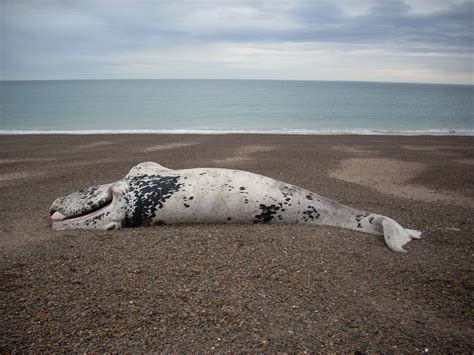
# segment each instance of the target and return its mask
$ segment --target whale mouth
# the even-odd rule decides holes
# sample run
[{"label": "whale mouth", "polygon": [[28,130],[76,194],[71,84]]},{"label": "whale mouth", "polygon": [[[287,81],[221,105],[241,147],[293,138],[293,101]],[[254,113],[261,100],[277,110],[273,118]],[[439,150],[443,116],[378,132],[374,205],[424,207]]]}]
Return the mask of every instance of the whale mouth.
[{"label": "whale mouth", "polygon": [[50,211],[50,224],[53,225],[63,222],[68,221],[68,222],[81,221],[92,217],[101,213],[109,207],[112,203],[113,199],[113,195],[110,190],[108,194],[107,199],[90,209],[82,212],[78,214],[66,216],[60,212],[56,210]]}]

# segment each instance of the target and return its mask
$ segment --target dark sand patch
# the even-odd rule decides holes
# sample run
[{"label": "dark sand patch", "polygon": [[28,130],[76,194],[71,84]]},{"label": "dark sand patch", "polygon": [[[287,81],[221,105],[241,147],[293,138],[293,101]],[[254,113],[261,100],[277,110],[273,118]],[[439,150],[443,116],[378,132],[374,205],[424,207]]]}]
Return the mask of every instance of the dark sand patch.
[{"label": "dark sand patch", "polygon": [[262,152],[272,151],[276,149],[276,147],[275,146],[271,146],[258,144],[255,144],[251,145],[247,145],[239,147],[238,153],[245,155]]}]

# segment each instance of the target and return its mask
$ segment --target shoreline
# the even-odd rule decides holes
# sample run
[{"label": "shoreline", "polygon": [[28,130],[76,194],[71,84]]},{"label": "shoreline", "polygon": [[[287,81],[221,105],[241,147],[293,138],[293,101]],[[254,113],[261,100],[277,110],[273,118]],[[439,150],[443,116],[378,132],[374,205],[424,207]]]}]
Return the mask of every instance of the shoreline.
[{"label": "shoreline", "polygon": [[421,136],[442,136],[455,137],[474,136],[474,130],[468,129],[440,129],[404,131],[353,129],[355,130],[314,130],[304,129],[260,130],[223,130],[201,129],[182,129],[166,130],[138,129],[136,130],[0,130],[0,136],[25,135],[136,135],[234,135],[285,135],[308,136],[412,136],[416,137]]}]

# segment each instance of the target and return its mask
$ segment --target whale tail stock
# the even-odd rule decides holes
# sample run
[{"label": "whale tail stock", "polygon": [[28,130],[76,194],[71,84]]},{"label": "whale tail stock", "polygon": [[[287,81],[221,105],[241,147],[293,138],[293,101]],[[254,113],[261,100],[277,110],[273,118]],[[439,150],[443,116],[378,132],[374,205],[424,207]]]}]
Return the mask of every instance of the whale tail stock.
[{"label": "whale tail stock", "polygon": [[385,242],[391,250],[398,252],[406,253],[407,251],[402,247],[407,243],[413,239],[421,239],[421,231],[404,228],[396,221],[388,217],[355,209],[332,200],[320,198],[318,202],[319,206],[324,205],[330,213],[317,222],[317,223],[350,229],[384,237]]},{"label": "whale tail stock", "polygon": [[388,217],[375,214],[366,214],[364,215],[357,215],[354,219],[357,225],[353,229],[377,235],[383,235],[386,244],[393,251],[405,253],[408,252],[402,247],[407,243],[413,239],[421,239],[421,231],[404,228],[396,221]]}]

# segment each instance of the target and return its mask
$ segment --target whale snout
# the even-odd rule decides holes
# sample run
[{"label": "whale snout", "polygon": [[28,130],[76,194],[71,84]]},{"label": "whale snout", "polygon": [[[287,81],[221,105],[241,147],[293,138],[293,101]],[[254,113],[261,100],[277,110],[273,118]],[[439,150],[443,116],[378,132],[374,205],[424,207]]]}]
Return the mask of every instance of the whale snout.
[{"label": "whale snout", "polygon": [[49,212],[50,216],[52,217],[55,212],[57,212],[61,205],[63,200],[62,196],[61,198],[56,198],[58,199],[54,200],[50,207]]},{"label": "whale snout", "polygon": [[55,212],[51,214],[50,220],[52,224],[63,221],[66,217],[61,213],[57,211],[55,211]]}]

